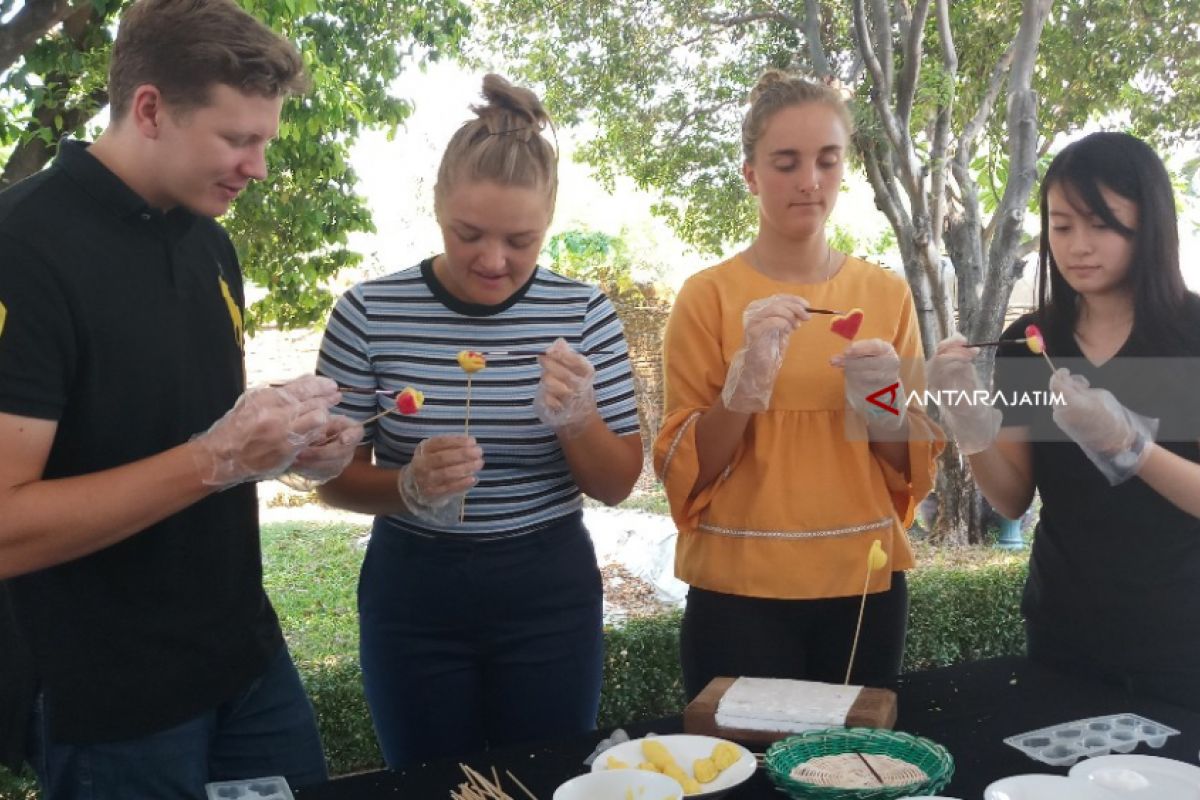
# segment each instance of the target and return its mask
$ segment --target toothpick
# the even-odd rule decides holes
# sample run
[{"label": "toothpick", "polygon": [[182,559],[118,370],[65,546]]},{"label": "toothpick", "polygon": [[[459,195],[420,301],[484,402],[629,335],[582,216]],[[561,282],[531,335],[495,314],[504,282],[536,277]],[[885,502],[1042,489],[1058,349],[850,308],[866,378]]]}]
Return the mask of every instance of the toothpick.
[{"label": "toothpick", "polygon": [[[469,422],[472,380],[472,372],[467,372],[467,382],[466,403],[464,427],[464,436],[469,436]],[[466,497],[465,492],[460,505],[460,511],[459,524],[463,523],[465,519],[465,507]]]},{"label": "toothpick", "polygon": [[876,771],[862,752],[855,750],[854,752],[860,759],[879,783],[881,786],[884,785],[884,781],[877,771]]},{"label": "toothpick", "polygon": [[844,681],[844,685],[849,685],[850,678],[855,657],[865,608],[865,604],[869,582],[872,570],[871,568],[870,559],[868,559],[863,591],[852,646],[851,652]]},{"label": "toothpick", "polygon": [[850,678],[859,639],[871,573],[876,570],[883,569],[888,564],[888,556],[881,546],[880,540],[875,539],[868,552],[866,573],[858,617],[845,678],[844,685],[849,685]]},{"label": "toothpick", "polygon": [[506,770],[506,773],[510,779],[514,781],[521,790],[532,800],[537,800],[536,796],[509,770]]}]

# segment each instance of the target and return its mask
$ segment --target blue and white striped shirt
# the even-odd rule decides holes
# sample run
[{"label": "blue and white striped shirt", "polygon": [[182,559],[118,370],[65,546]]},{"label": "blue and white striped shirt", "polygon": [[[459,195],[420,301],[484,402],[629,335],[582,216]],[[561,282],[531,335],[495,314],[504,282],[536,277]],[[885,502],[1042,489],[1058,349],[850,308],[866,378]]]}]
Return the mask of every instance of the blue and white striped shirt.
[{"label": "blue and white striped shirt", "polygon": [[[637,434],[639,427],[632,377],[622,325],[609,299],[598,289],[542,268],[507,302],[497,307],[473,306],[454,299],[436,279],[429,259],[417,266],[355,286],[340,299],[332,312],[320,350],[317,372],[336,380],[340,386],[398,391],[409,385],[424,392],[425,404],[417,415],[390,414],[366,426],[378,465],[395,469],[409,462],[418,443],[434,435],[464,433],[469,376],[458,366],[458,351],[545,351],[558,336],[588,357],[595,369],[594,385],[599,415],[617,435]],[[547,526],[581,508],[581,497],[554,432],[538,420],[531,406],[542,372],[535,355],[489,356],[485,369],[471,375],[469,432],[483,449],[484,466],[467,497],[464,523],[443,529],[407,516],[393,517],[396,524],[419,533],[499,536],[518,535]],[[345,392],[338,412],[362,420],[393,405],[393,396]]]}]

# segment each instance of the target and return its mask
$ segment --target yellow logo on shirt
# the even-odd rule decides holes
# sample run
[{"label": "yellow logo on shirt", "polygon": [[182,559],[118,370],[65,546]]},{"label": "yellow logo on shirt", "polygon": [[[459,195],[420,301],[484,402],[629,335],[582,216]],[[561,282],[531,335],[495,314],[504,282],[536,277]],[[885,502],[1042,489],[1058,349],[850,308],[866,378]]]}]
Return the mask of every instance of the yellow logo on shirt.
[{"label": "yellow logo on shirt", "polygon": [[2,335],[4,329],[6,317],[6,308],[4,304],[0,301],[0,335]]},{"label": "yellow logo on shirt", "polygon": [[[221,292],[229,311],[234,330],[236,340],[240,349],[244,349],[244,326],[241,311],[232,295],[230,289],[223,276],[218,276]],[[0,319],[0,324],[2,324],[2,319]]]}]

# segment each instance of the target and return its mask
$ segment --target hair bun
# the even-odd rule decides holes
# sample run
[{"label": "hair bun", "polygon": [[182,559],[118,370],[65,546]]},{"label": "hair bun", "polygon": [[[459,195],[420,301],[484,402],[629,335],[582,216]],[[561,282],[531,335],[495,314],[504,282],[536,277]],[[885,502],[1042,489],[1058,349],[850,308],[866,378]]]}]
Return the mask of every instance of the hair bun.
[{"label": "hair bun", "polygon": [[751,90],[749,99],[751,103],[755,102],[764,94],[770,91],[772,87],[782,84],[785,84],[794,77],[780,69],[767,69],[759,78],[756,84]]},{"label": "hair bun", "polygon": [[471,106],[473,110],[486,125],[489,133],[493,135],[512,131],[521,127],[528,127],[529,131],[518,138],[528,140],[533,134],[543,131],[550,119],[539,97],[530,89],[514,85],[498,74],[490,73],[484,76],[482,92],[487,104],[480,106]]}]

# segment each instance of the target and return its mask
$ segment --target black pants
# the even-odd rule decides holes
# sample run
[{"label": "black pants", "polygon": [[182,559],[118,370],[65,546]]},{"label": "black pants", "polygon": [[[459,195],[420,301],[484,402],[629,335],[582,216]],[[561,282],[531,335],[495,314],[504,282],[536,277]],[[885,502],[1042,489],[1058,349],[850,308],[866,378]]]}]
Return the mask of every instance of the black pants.
[{"label": "black pants", "polygon": [[1074,674],[1122,687],[1131,694],[1157,698],[1200,713],[1200,658],[1182,659],[1177,657],[1157,658],[1148,653],[1135,668],[1114,664],[1104,656],[1121,651],[1120,647],[1109,648],[1109,653],[1101,653],[1102,647],[1091,648],[1080,644],[1063,631],[1033,624],[1026,621],[1026,648],[1028,658],[1058,671]]},{"label": "black pants", "polygon": [[[814,600],[777,600],[723,594],[692,587],[689,591],[681,629],[681,659],[685,690],[689,699],[699,694],[712,678],[722,676],[787,678],[836,683],[844,682],[862,596]],[[909,608],[905,574],[896,572],[889,591],[868,595],[851,680],[856,685],[879,685],[900,674]]]},{"label": "black pants", "polygon": [[425,538],[398,528],[385,519],[377,519],[362,570],[358,593],[361,659],[366,697],[385,760],[392,770],[436,758],[453,757],[513,742],[582,734],[595,728],[603,668],[602,589],[594,548],[578,513],[545,529],[513,539],[490,542]]}]

